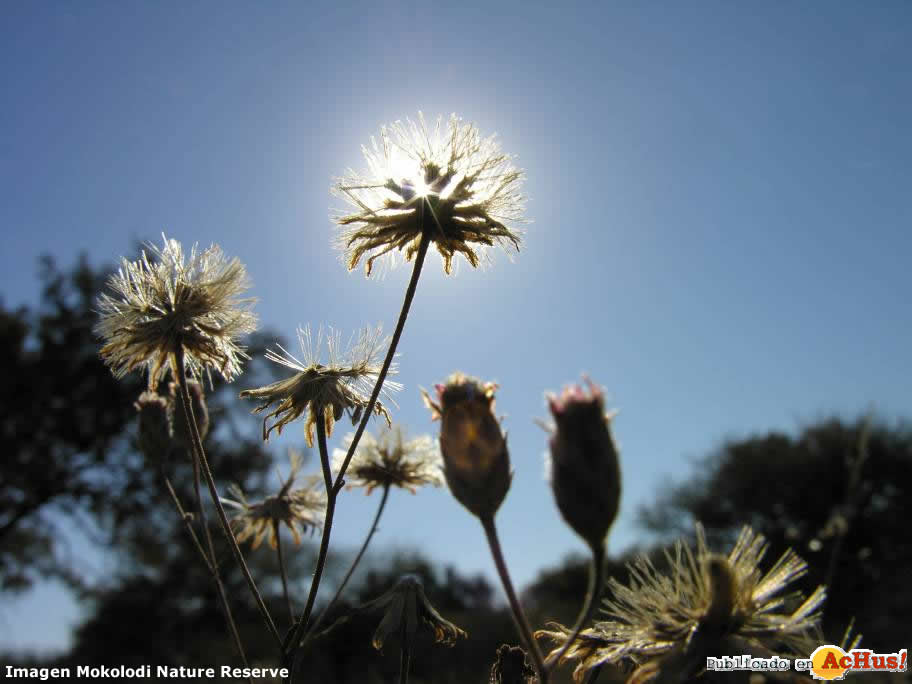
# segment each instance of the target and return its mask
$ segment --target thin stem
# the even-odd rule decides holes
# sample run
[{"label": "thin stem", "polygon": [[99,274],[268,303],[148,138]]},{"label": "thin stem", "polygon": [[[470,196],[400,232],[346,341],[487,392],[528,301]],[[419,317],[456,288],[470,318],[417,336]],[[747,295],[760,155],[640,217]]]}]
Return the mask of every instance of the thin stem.
[{"label": "thin stem", "polygon": [[488,514],[480,519],[485,532],[492,556],[509,602],[514,622],[519,634],[531,657],[540,684],[547,684],[549,672],[545,665],[537,643],[533,637],[531,629],[524,614],[512,584],[499,540],[493,516]]},{"label": "thin stem", "polygon": [[325,557],[329,542],[336,500],[344,484],[344,475],[370,418],[395,354],[415,293],[430,242],[430,233],[423,233],[415,258],[413,269],[390,345],[368,402],[344,460],[334,482],[330,487],[331,476],[325,440],[325,429],[321,420],[317,421],[317,436],[323,435],[320,445],[321,453],[321,464],[327,488],[327,507],[317,571],[321,574],[315,574],[304,613],[293,629],[290,641],[286,640],[284,647],[287,655],[297,652],[306,629],[317,591],[322,571],[321,562],[325,562]]},{"label": "thin stem", "polygon": [[430,242],[430,233],[424,231],[415,258],[415,262],[410,281],[407,287],[398,321],[391,340],[390,346],[365,411],[353,437],[345,458],[338,472],[334,486],[334,490],[337,494],[344,484],[344,475],[351,460],[373,410],[394,357],[415,293]]},{"label": "thin stem", "polygon": [[[192,406],[186,379],[183,354],[182,349],[175,354],[175,367],[186,422],[190,427],[191,441],[218,515],[223,532],[228,541],[233,554],[243,574],[260,612],[263,617],[269,631],[281,648],[282,640],[271,617],[234,537],[225,511],[220,501],[213,475],[204,451],[197,423],[193,415]],[[213,554],[213,564],[216,559]]]},{"label": "thin stem", "polygon": [[283,588],[283,592],[289,613],[290,619],[293,625],[294,619],[294,612],[288,588],[287,574],[284,559],[282,547],[279,522],[273,521],[276,542],[276,547],[281,578]]},{"label": "thin stem", "polygon": [[[222,580],[219,575],[218,566],[215,559],[215,552],[211,546],[212,538],[207,535],[209,541],[211,558],[207,554],[193,528],[190,517],[185,510],[179,499],[170,479],[162,465],[161,473],[175,509],[183,522],[197,552],[212,577],[219,599],[232,640],[244,667],[250,667],[241,637],[234,620]],[[200,520],[205,526],[205,518],[200,514]],[[197,504],[202,512],[202,506],[197,497]]]},{"label": "thin stem", "polygon": [[569,649],[591,617],[598,603],[604,581],[605,553],[604,543],[592,548],[593,556],[589,574],[589,582],[585,601],[577,620],[567,640],[555,656],[549,658],[547,664],[550,670],[558,666],[561,659]]},{"label": "thin stem", "polygon": [[390,491],[390,487],[388,484],[384,486],[382,496],[372,524],[368,533],[360,549],[339,586],[335,594],[327,606],[322,612],[312,627],[307,630],[307,636],[302,647],[315,635],[327,616],[338,600],[365,553],[371,540],[378,528],[379,521],[384,510]]},{"label": "thin stem", "polygon": [[329,475],[329,459],[326,438],[325,422],[319,418],[316,423],[318,444],[328,491],[326,513],[324,521],[322,537],[315,570],[304,612],[292,629],[291,640],[286,642],[286,662],[288,656],[292,656],[292,664],[289,669],[293,678],[295,662],[293,657],[299,650],[299,646],[306,629],[315,601],[328,553],[331,532],[336,502],[336,492],[331,486],[331,479]]},{"label": "thin stem", "polygon": [[162,468],[162,475],[172,501],[192,541],[195,548],[209,571],[212,573],[213,569],[208,557],[191,523],[191,514],[187,513],[180,502],[175,490],[170,480]]},{"label": "thin stem", "polygon": [[400,648],[400,665],[399,684],[408,684],[410,665],[410,652],[408,647],[404,641],[403,642]]}]

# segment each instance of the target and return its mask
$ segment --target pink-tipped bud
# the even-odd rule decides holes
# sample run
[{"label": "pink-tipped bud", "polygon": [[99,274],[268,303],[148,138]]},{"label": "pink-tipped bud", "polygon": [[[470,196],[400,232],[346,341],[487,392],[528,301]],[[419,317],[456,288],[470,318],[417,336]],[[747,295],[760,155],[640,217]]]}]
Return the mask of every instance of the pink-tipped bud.
[{"label": "pink-tipped bud", "polygon": [[433,419],[441,418],[440,444],[444,465],[444,474],[451,492],[469,511],[480,518],[494,515],[503,501],[509,488],[512,476],[505,436],[494,413],[494,395],[498,385],[491,383],[484,383],[460,373],[454,373],[445,383],[436,385],[437,401],[433,401],[427,393],[422,391],[425,403],[431,410]]},{"label": "pink-tipped bud", "polygon": [[605,414],[603,394],[595,385],[588,381],[588,391],[580,386],[567,387],[559,397],[551,396],[547,399],[556,424],[550,441],[551,461],[551,485],[557,505],[565,521],[593,548],[600,547],[618,512],[621,491],[618,453],[610,431],[610,416]]}]

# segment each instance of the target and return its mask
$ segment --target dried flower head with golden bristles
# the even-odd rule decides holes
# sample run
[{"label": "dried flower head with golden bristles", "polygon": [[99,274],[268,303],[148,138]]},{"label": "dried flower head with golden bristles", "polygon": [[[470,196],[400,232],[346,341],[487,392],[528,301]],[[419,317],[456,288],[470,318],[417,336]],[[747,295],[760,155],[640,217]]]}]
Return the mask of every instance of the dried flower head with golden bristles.
[{"label": "dried flower head with golden bristles", "polygon": [[[240,397],[257,399],[263,402],[253,412],[262,412],[274,404],[279,405],[264,417],[263,437],[266,441],[274,428],[280,434],[284,426],[307,413],[305,431],[308,447],[314,445],[314,429],[318,420],[323,420],[327,435],[331,435],[334,423],[348,413],[353,425],[357,423],[363,411],[368,406],[370,394],[382,368],[378,358],[388,342],[382,337],[380,328],[362,330],[357,342],[346,353],[342,353],[340,332],[330,330],[327,336],[328,359],[325,365],[319,362],[319,351],[323,341],[323,329],[318,332],[317,341],[314,345],[309,327],[298,329],[298,337],[303,353],[303,361],[299,360],[278,344],[281,353],[269,350],[265,358],[294,370],[295,374],[288,378],[259,388],[241,391]],[[376,401],[373,412],[384,417],[391,426],[391,416],[382,402]],[[390,393],[401,388],[400,384],[385,380],[381,394],[391,398]],[[267,425],[269,418],[278,418],[271,426]],[[389,373],[395,373],[395,363]]]},{"label": "dried flower head with golden bristles", "polygon": [[148,370],[149,389],[154,390],[166,374],[175,354],[182,352],[187,371],[193,376],[215,369],[229,382],[241,372],[241,359],[248,358],[236,341],[238,336],[256,330],[256,316],[249,310],[255,300],[238,298],[250,285],[245,268],[237,258],[228,260],[217,245],[200,252],[195,245],[187,259],[179,242],[164,237],[163,249],[148,244],[152,257],[144,251],[138,261],[123,260],[120,269],[108,279],[108,286],[114,295],[103,293],[97,301],[100,319],[94,331],[106,341],[99,352],[118,378],[137,369]]},{"label": "dried flower head with golden bristles", "polygon": [[252,539],[252,548],[258,548],[267,534],[271,548],[276,548],[278,529],[282,523],[291,531],[295,544],[300,544],[301,534],[312,531],[322,526],[326,505],[326,498],[321,478],[313,476],[307,479],[304,487],[292,489],[301,465],[300,451],[290,450],[291,471],[278,492],[260,502],[250,503],[238,485],[232,485],[228,488],[234,499],[221,498],[222,503],[239,511],[232,518],[231,525],[238,543]]},{"label": "dried flower head with golden bristles", "polygon": [[[611,580],[609,585],[614,597],[605,601],[606,619],[585,630],[562,658],[560,662],[578,661],[574,679],[581,680],[590,669],[607,663],[636,668],[630,681],[685,681],[705,669],[706,657],[748,653],[761,657],[806,657],[819,643],[819,623],[826,590],[819,586],[808,598],[797,591],[788,591],[789,585],[806,573],[808,565],[790,549],[765,574],[758,567],[768,548],[764,538],[745,526],[728,556],[709,553],[702,526],[697,526],[697,551],[678,541],[673,554],[666,552],[669,574],[661,574],[649,559],[642,557],[629,566],[631,580],[630,587]],[[537,632],[536,637],[547,637],[558,644],[557,653],[571,630],[553,622],[550,629]]]},{"label": "dried flower head with golden bristles", "polygon": [[[440,454],[431,437],[426,435],[406,441],[403,428],[397,424],[384,430],[376,437],[366,432],[362,435],[346,473],[349,488],[364,487],[369,495],[376,487],[385,488],[394,486],[406,489],[414,494],[419,486],[428,485],[439,487],[443,482]],[[334,468],[337,473],[345,460],[354,435],[350,433],[343,442],[343,448],[334,450]]]},{"label": "dried flower head with golden bristles", "polygon": [[452,115],[445,126],[439,117],[433,129],[429,129],[421,112],[417,121],[397,122],[381,129],[379,142],[373,138],[371,147],[362,147],[369,169],[363,176],[351,171],[334,185],[333,190],[353,207],[354,212],[334,217],[343,230],[338,242],[350,271],[366,256],[365,270],[369,276],[376,259],[396,251],[403,252],[407,262],[417,253],[422,238],[426,233],[442,257],[445,273],[451,274],[455,254],[461,253],[474,268],[487,256],[488,248],[498,245],[518,252],[521,232],[514,225],[523,221],[524,199],[520,192],[523,174],[501,150],[494,136],[483,138],[476,127]]}]

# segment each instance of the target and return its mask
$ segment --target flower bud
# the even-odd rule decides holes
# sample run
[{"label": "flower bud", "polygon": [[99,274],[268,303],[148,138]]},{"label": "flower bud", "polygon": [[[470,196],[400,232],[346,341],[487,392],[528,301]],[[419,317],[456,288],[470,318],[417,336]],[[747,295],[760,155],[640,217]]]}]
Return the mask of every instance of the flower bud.
[{"label": "flower bud", "polygon": [[[187,385],[194,417],[197,424],[201,440],[206,438],[209,428],[209,415],[202,384],[196,381],[188,380]],[[180,396],[180,390],[177,383],[171,383],[170,388],[175,413],[174,428],[174,436],[179,444],[192,451],[192,443],[191,432],[188,428]]]},{"label": "flower bud", "polygon": [[480,518],[493,517],[506,496],[512,478],[505,436],[494,413],[494,394],[497,388],[495,383],[484,383],[457,372],[450,376],[445,384],[436,384],[437,402],[433,401],[426,391],[421,390],[425,403],[431,410],[433,419],[441,418],[440,444],[444,465],[444,475],[453,496],[472,513]]},{"label": "flower bud", "polygon": [[520,647],[503,644],[497,649],[495,662],[492,667],[489,680],[491,684],[526,684],[535,674],[535,670],[526,662],[526,652]]},{"label": "flower bud", "polygon": [[578,386],[565,389],[559,397],[549,396],[548,401],[555,423],[550,442],[551,462],[551,485],[557,505],[565,521],[594,549],[600,547],[617,514],[620,500],[620,474],[617,450],[609,429],[611,416],[605,413],[603,395],[595,385],[587,381],[589,392]]},{"label": "flower bud", "polygon": [[150,459],[162,459],[166,457],[172,446],[172,439],[173,433],[169,402],[163,397],[152,391],[144,391],[134,404],[138,414],[138,445],[143,454]]}]

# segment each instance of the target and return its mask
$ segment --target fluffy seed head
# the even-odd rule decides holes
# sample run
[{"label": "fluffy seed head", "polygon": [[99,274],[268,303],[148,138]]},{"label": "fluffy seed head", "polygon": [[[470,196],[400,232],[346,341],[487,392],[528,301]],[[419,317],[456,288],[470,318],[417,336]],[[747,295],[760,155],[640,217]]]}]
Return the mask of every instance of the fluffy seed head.
[{"label": "fluffy seed head", "polygon": [[102,294],[97,301],[100,319],[94,331],[106,341],[99,352],[118,378],[133,370],[148,370],[149,389],[154,390],[166,374],[173,355],[182,351],[187,370],[193,377],[215,369],[229,382],[241,372],[241,359],[248,358],[236,340],[238,336],[255,331],[257,317],[249,310],[255,300],[237,298],[250,286],[246,270],[237,258],[228,260],[217,245],[200,252],[195,244],[187,259],[179,242],[164,238],[164,246],[160,249],[150,244],[139,260],[132,262],[124,259],[119,270],[108,279],[110,293]]},{"label": "fluffy seed head", "polygon": [[[328,359],[324,365],[319,359],[319,352],[323,344],[324,332],[320,328],[315,345],[309,327],[297,329],[303,356],[301,361],[278,344],[279,352],[269,350],[265,358],[296,371],[291,377],[259,388],[241,391],[240,397],[257,399],[262,402],[253,412],[259,413],[277,403],[277,407],[264,417],[263,438],[267,441],[272,430],[281,433],[283,427],[306,413],[305,433],[308,446],[312,447],[314,442],[314,429],[318,420],[324,421],[327,435],[331,435],[334,424],[347,412],[354,426],[368,404],[370,395],[381,369],[380,355],[386,348],[388,340],[382,337],[381,328],[362,330],[356,343],[343,353],[340,332],[330,329],[326,337]],[[381,394],[391,400],[391,393],[402,388],[400,384],[386,379]],[[391,426],[391,416],[382,402],[376,401],[373,412],[384,417]],[[268,420],[275,417],[276,421],[269,427]],[[396,373],[394,363],[388,373]]]},{"label": "fluffy seed head", "polygon": [[[707,656],[750,653],[757,656],[806,657],[819,643],[819,625],[825,589],[819,586],[808,598],[797,591],[788,591],[789,585],[806,573],[807,564],[789,549],[766,574],[758,568],[768,548],[764,538],[745,526],[728,556],[709,553],[702,526],[698,526],[696,552],[680,542],[666,556],[669,567],[668,575],[659,572],[648,558],[642,557],[629,566],[631,581],[627,587],[612,579],[609,584],[614,597],[605,601],[606,619],[585,630],[564,656],[561,662],[578,661],[574,679],[581,680],[589,670],[604,663],[636,668],[635,678],[639,682],[658,680],[671,672],[686,679],[704,668]],[[568,628],[552,622],[551,629],[536,633],[558,643],[555,655],[570,633]]]},{"label": "fluffy seed head", "polygon": [[228,488],[234,499],[221,499],[222,503],[237,510],[230,523],[239,544],[252,538],[252,548],[257,549],[267,535],[271,547],[276,549],[278,529],[282,523],[291,531],[295,544],[300,544],[301,533],[311,532],[321,526],[325,515],[326,499],[321,478],[314,476],[307,478],[303,487],[292,489],[301,464],[300,452],[290,450],[291,471],[278,492],[260,502],[250,503],[238,485],[232,485]]},{"label": "fluffy seed head", "polygon": [[620,496],[620,473],[617,450],[610,431],[611,415],[605,414],[603,394],[599,388],[587,379],[588,391],[580,386],[567,387],[559,396],[549,395],[548,403],[555,422],[550,439],[550,483],[558,507],[565,521],[593,548],[601,547],[618,511]]},{"label": "fluffy seed head", "polygon": [[480,518],[494,515],[506,496],[512,477],[506,440],[494,411],[496,384],[492,382],[485,383],[458,372],[450,376],[445,383],[436,385],[437,401],[432,400],[428,393],[422,389],[423,400],[432,413],[432,419],[441,419],[441,425],[439,441],[444,464],[444,475],[453,496],[472,513]]},{"label": "fluffy seed head", "polygon": [[446,274],[452,273],[454,255],[460,252],[474,268],[488,256],[489,248],[499,245],[509,251],[519,249],[520,232],[514,225],[523,222],[524,199],[520,192],[523,174],[500,149],[495,137],[482,138],[477,128],[452,115],[445,126],[439,117],[434,128],[429,128],[420,112],[417,122],[409,120],[381,128],[379,141],[372,139],[371,146],[362,148],[369,170],[362,175],[351,171],[334,184],[333,191],[350,205],[350,212],[334,217],[342,229],[338,242],[350,271],[366,256],[365,271],[369,276],[377,258],[399,251],[408,262],[417,252],[422,235],[427,234],[441,255]]},{"label": "fluffy seed head", "polygon": [[[431,437],[424,435],[406,442],[403,428],[397,424],[380,432],[379,437],[364,432],[346,472],[347,487],[364,487],[369,495],[376,488],[396,486],[407,490],[414,494],[418,487],[425,485],[438,487],[442,484],[441,459],[439,452]],[[343,464],[354,435],[350,433],[343,442],[343,448],[334,450],[334,469],[337,473]]]}]

